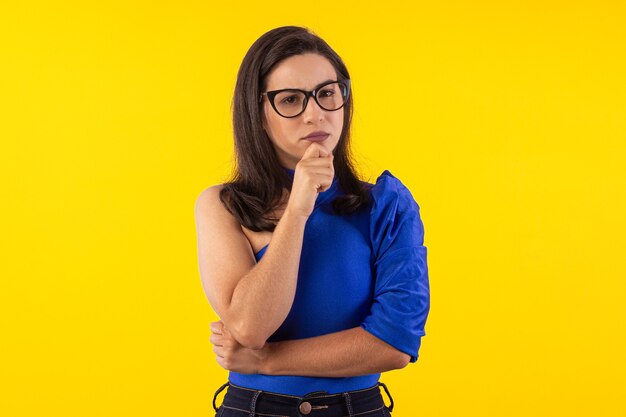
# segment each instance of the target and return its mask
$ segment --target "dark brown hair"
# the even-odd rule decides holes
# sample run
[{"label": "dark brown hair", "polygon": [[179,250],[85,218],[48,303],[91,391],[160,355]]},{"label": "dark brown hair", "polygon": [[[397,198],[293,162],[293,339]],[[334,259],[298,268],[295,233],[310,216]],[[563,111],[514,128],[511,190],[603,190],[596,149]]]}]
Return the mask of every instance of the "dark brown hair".
[{"label": "dark brown hair", "polygon": [[[262,115],[259,95],[266,87],[266,77],[276,64],[291,56],[307,53],[316,53],[328,59],[333,66],[339,79],[350,79],[349,73],[343,61],[326,42],[307,28],[294,26],[285,26],[270,30],[257,39],[246,53],[238,72],[232,105],[235,146],[235,165],[230,181],[225,183],[220,193],[220,199],[227,209],[245,227],[254,231],[274,231],[276,220],[267,216],[281,200],[285,188],[291,192],[292,178],[280,164],[273,145],[262,126]],[[342,132],[334,152],[334,168],[339,186],[344,193],[333,200],[332,207],[336,214],[349,214],[372,202],[366,187],[356,176],[349,147],[350,129],[353,110],[352,92],[343,108],[344,118]]]}]

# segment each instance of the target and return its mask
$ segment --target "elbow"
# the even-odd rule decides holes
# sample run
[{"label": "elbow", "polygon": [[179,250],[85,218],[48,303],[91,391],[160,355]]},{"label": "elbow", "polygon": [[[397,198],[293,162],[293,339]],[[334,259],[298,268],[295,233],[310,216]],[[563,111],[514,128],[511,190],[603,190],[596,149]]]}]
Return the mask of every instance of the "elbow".
[{"label": "elbow", "polygon": [[393,355],[392,365],[393,369],[401,369],[405,367],[409,364],[411,357],[407,354],[398,350],[396,350],[394,357]]},{"label": "elbow", "polygon": [[268,339],[254,329],[250,329],[245,326],[240,325],[235,327],[231,333],[237,342],[246,348],[257,350],[262,349]]},{"label": "elbow", "polygon": [[243,346],[250,349],[255,350],[259,350],[263,348],[266,342],[266,339],[260,338],[253,335],[247,335],[243,337],[243,343],[241,342],[239,343]]},{"label": "elbow", "polygon": [[262,349],[269,337],[260,332],[259,326],[254,323],[252,323],[240,314],[239,315],[231,314],[232,310],[229,308],[225,322],[225,325],[233,339],[243,347],[255,350]]}]

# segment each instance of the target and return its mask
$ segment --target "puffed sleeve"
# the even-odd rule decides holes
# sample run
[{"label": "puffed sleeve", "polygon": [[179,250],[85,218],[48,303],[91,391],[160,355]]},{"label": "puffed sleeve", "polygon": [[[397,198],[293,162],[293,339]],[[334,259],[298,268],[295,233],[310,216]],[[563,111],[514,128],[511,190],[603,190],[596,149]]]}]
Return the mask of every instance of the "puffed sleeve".
[{"label": "puffed sleeve", "polygon": [[423,244],[424,230],[419,212],[420,208],[407,188],[386,169],[370,189],[373,200],[370,217],[370,236],[374,259],[375,285],[373,302],[370,312],[360,325],[367,331],[410,356],[410,362],[416,362],[430,306],[430,296],[426,248]]}]

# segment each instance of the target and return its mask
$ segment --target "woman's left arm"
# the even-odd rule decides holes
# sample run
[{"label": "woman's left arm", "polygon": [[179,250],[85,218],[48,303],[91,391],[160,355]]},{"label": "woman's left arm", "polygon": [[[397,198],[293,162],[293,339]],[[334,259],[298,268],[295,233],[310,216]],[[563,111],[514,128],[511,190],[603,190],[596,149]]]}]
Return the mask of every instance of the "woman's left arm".
[{"label": "woman's left arm", "polygon": [[210,340],[214,345],[213,349],[217,356],[217,362],[225,369],[240,373],[257,373],[269,375],[292,375],[326,377],[345,377],[372,374],[402,368],[408,364],[410,357],[365,330],[361,326],[337,332],[309,338],[266,343],[262,349],[256,350],[243,347],[230,334],[221,321],[211,323],[212,334]]}]

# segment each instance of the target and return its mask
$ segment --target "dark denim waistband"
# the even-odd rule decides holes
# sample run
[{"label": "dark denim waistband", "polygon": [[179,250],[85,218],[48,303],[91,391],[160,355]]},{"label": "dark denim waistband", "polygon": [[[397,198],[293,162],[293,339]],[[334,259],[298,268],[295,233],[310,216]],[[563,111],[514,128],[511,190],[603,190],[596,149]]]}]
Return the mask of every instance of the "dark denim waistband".
[{"label": "dark denim waistband", "polygon": [[[218,416],[221,416],[220,410],[227,409],[238,410],[242,416],[247,412],[250,416],[261,415],[308,416],[312,417],[321,416],[346,416],[351,417],[378,411],[382,415],[389,416],[384,411],[392,412],[394,403],[388,389],[384,383],[380,382],[369,388],[334,394],[330,394],[326,391],[316,391],[300,396],[289,395],[237,386],[227,381],[214,393],[213,406]],[[218,394],[228,387],[221,406],[217,408],[216,401]],[[382,386],[390,401],[390,405],[386,406],[380,391],[379,386]]]}]

